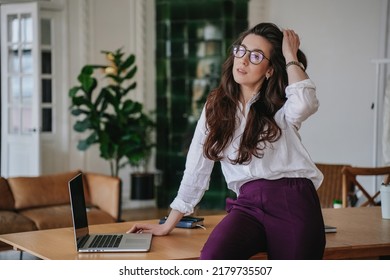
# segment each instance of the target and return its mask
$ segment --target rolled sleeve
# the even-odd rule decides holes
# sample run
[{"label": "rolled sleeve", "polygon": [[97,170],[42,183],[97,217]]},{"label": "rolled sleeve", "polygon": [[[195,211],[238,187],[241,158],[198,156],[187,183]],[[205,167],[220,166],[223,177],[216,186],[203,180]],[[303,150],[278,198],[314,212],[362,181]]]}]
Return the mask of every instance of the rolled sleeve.
[{"label": "rolled sleeve", "polygon": [[284,113],[287,121],[299,129],[303,121],[304,121],[318,110],[319,106],[319,102],[316,95],[316,88],[314,84],[310,79],[308,79],[289,85],[286,89],[286,94],[287,100],[283,107]]}]

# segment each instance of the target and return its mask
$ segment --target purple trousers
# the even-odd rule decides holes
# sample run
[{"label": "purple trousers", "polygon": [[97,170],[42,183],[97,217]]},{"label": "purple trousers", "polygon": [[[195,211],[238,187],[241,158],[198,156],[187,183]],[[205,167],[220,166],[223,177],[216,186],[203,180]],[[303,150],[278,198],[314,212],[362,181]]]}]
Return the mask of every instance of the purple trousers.
[{"label": "purple trousers", "polygon": [[243,185],[240,190],[240,194],[236,200],[227,199],[227,214],[224,218],[215,228],[210,235],[201,252],[200,259],[247,259],[259,252],[267,252],[268,259],[288,260],[293,259],[322,259],[326,242],[325,237],[323,217],[317,192],[310,179],[303,178],[284,178],[276,180],[269,180],[261,179],[249,182]]}]

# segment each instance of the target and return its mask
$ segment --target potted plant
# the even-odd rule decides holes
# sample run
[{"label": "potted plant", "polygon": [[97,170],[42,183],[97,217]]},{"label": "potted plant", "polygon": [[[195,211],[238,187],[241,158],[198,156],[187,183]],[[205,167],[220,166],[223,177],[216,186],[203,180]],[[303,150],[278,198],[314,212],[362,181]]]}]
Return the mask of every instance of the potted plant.
[{"label": "potted plant", "polygon": [[[103,159],[108,160],[112,176],[118,176],[119,170],[129,164],[137,169],[137,173],[146,173],[149,158],[153,147],[152,134],[155,124],[151,117],[146,113],[142,104],[132,99],[129,94],[137,87],[134,79],[137,69],[135,62],[135,57],[132,53],[125,58],[121,48],[113,52],[103,51],[108,61],[108,65],[87,65],[82,68],[78,78],[80,84],[73,87],[68,91],[71,99],[70,113],[77,118],[73,127],[76,132],[87,133],[86,137],[78,142],[77,148],[83,152],[93,145],[99,145],[100,155]],[[102,86],[97,87],[100,81]]]}]

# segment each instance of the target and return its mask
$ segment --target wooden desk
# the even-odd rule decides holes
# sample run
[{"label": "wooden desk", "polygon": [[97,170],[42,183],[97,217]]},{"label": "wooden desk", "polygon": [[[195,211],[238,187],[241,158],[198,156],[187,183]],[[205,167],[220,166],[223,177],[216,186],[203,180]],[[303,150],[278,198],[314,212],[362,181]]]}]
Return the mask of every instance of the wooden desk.
[{"label": "wooden desk", "polygon": [[[76,259],[87,260],[109,259],[122,260],[132,260],[193,259],[198,258],[201,249],[212,229],[222,217],[221,215],[204,217],[206,230],[200,229],[176,229],[168,236],[153,238],[150,252],[144,253],[76,253],[72,228],[66,228],[0,235],[0,240],[12,245],[15,249],[25,251],[42,259],[72,260]],[[324,219],[326,224],[337,226],[339,232],[326,234],[327,242],[324,259],[345,259],[376,258],[380,256],[390,256],[390,220],[381,219],[381,207],[364,208],[323,209]],[[125,232],[135,222],[116,223],[116,224],[97,225],[89,227],[91,232]],[[266,254],[260,253],[253,258],[262,259],[266,258]],[[149,220],[148,222],[157,223],[157,220]]]}]

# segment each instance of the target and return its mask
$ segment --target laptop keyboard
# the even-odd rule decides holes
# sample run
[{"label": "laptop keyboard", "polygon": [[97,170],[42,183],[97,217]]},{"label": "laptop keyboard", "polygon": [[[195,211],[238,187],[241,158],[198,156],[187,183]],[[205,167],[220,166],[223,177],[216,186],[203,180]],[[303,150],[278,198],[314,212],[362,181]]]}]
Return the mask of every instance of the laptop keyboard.
[{"label": "laptop keyboard", "polygon": [[114,248],[118,247],[123,236],[124,235],[98,235],[94,237],[92,241],[88,247],[91,248],[98,248],[96,247],[105,248]]}]

